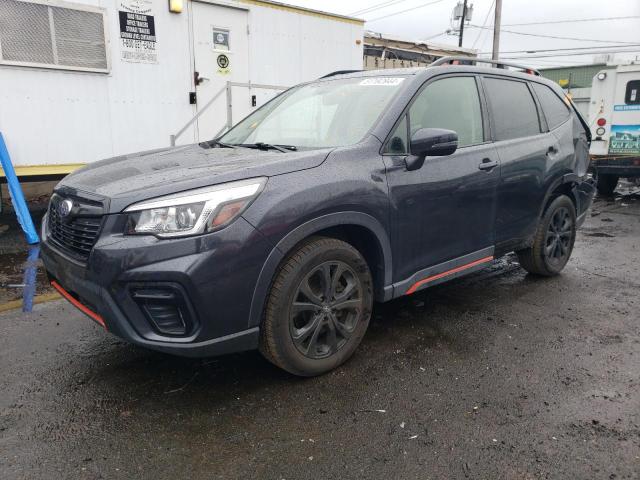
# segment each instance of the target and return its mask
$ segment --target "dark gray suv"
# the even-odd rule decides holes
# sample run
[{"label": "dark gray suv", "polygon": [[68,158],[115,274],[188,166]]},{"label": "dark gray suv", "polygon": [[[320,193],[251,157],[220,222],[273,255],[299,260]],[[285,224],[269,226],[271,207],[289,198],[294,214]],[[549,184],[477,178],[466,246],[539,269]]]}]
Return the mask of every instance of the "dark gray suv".
[{"label": "dark gray suv", "polygon": [[60,181],[42,225],[42,254],[49,277],[58,291],[107,330],[135,344],[178,355],[207,356],[258,348],[272,362],[294,374],[308,376],[324,373],[348,359],[365,335],[374,301],[387,301],[482,268],[499,256],[515,251],[526,271],[545,276],[558,274],[569,260],[578,228],[593,198],[593,183],[587,178],[589,129],[560,88],[533,71],[460,65],[453,58],[429,68],[342,73],[292,87],[236,125],[221,138],[204,143],[123,156],[91,164]]}]

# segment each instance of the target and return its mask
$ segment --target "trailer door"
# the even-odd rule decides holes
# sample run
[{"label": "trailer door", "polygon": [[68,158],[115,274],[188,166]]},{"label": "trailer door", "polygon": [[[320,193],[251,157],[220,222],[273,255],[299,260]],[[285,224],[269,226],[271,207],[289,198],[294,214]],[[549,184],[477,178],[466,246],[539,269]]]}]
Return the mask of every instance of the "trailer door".
[{"label": "trailer door", "polygon": [[[196,85],[196,103],[198,111],[204,108],[212,98],[222,92],[197,120],[198,137],[200,141],[211,139],[225,126],[227,117],[227,104],[224,89],[228,81],[245,83],[249,81],[248,9],[241,7],[231,7],[195,1],[192,4],[192,14],[194,69],[194,81]],[[241,119],[239,109],[234,107],[234,123]],[[251,110],[248,104],[245,115]],[[243,99],[238,98],[238,103]]]}]

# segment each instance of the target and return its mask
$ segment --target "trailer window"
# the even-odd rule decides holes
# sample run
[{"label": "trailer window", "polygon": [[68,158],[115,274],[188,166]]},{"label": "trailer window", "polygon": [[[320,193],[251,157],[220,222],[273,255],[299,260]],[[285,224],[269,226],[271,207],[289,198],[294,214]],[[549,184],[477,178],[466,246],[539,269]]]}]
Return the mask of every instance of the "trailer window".
[{"label": "trailer window", "polygon": [[0,0],[0,64],[5,64],[73,70],[108,72],[108,63],[105,36],[105,15],[104,10],[92,7],[76,6],[70,8],[26,1]]},{"label": "trailer window", "polygon": [[628,82],[626,87],[625,102],[627,104],[640,104],[640,80],[634,80]]},{"label": "trailer window", "polygon": [[533,88],[537,96],[540,103],[548,125],[549,129],[552,130],[567,120],[570,116],[570,112],[566,104],[548,86],[536,83],[532,83]]}]

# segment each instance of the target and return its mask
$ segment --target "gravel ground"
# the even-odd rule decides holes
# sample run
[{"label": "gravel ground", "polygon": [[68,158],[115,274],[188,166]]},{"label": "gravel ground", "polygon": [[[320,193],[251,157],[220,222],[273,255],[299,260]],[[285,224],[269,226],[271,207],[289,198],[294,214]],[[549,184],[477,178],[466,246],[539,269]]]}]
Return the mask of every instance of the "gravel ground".
[{"label": "gravel ground", "polygon": [[0,478],[6,479],[68,478],[315,479],[338,478],[605,479],[640,478],[640,220],[640,195],[628,193],[613,200],[599,200],[577,240],[573,257],[562,276],[543,280],[526,275],[512,256],[501,259],[482,272],[376,307],[371,328],[353,359],[336,371],[318,378],[302,380],[279,371],[254,352],[206,360],[179,359],[133,347],[104,332],[61,300],[37,305],[33,313],[8,312],[0,315]]}]

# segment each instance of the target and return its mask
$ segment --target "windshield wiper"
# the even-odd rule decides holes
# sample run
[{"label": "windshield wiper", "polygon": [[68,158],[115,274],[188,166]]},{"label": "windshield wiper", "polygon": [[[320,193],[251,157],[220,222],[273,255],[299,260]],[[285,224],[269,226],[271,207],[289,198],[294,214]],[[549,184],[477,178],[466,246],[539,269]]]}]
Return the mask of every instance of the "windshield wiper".
[{"label": "windshield wiper", "polygon": [[199,145],[204,148],[214,148],[212,147],[217,146],[220,148],[229,148],[233,149],[237,148],[235,145],[224,143],[214,139],[215,140],[204,141],[206,142],[201,142]]},{"label": "windshield wiper", "polygon": [[253,148],[261,150],[277,150],[283,153],[287,153],[291,151],[296,151],[297,147],[290,145],[279,145],[260,142],[249,144],[238,144],[237,146],[249,148]]}]

